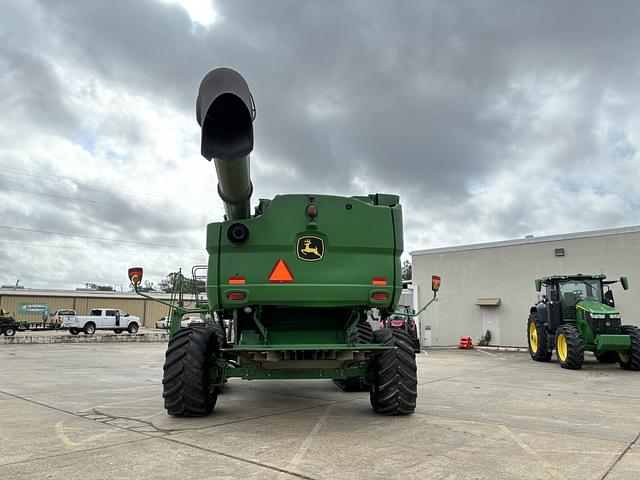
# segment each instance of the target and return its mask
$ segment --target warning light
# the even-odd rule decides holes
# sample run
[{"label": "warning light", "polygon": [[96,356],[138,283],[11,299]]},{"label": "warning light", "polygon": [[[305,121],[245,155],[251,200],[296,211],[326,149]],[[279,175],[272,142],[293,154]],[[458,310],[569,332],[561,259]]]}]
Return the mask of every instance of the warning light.
[{"label": "warning light", "polygon": [[234,285],[244,285],[246,282],[245,278],[242,276],[231,276],[233,277],[229,277],[229,279],[228,283]]},{"label": "warning light", "polygon": [[268,281],[276,283],[287,283],[292,282],[293,276],[289,268],[284,260],[280,259],[276,262],[274,267],[268,277]]},{"label": "warning light", "polygon": [[387,284],[387,280],[384,278],[379,277],[375,277],[374,279],[373,277],[371,284],[373,285],[377,285],[386,286]]},{"label": "warning light", "polygon": [[143,268],[141,267],[132,267],[128,269],[128,276],[131,283],[135,287],[136,287],[141,283],[143,274]]},{"label": "warning light", "polygon": [[242,292],[229,292],[231,293],[227,293],[226,297],[230,300],[243,300],[246,298],[246,294]]},{"label": "warning light", "polygon": [[387,300],[388,296],[388,294],[383,292],[376,292],[378,293],[373,293],[371,296],[372,299],[378,301],[383,301]]},{"label": "warning light", "polygon": [[309,204],[306,211],[307,215],[311,218],[314,218],[318,216],[318,212],[317,207],[313,204]]},{"label": "warning light", "polygon": [[437,292],[439,290],[441,283],[441,277],[436,275],[432,275],[432,290],[433,292]]}]

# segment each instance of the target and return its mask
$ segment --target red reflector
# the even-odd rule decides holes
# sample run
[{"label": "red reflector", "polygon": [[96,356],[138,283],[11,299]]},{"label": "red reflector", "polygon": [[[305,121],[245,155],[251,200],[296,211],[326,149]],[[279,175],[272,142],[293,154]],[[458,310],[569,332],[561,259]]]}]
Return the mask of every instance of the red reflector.
[{"label": "red reflector", "polygon": [[317,213],[317,208],[314,204],[310,204],[307,208],[307,215],[312,218],[313,218],[317,217],[318,211]]},{"label": "red reflector", "polygon": [[282,283],[288,283],[293,280],[293,276],[289,268],[284,260],[280,259],[276,263],[274,267],[268,277],[269,282]]},{"label": "red reflector", "polygon": [[238,285],[245,284],[246,282],[245,278],[242,276],[232,276],[231,278],[230,276],[228,283],[234,285]]},{"label": "red reflector", "polygon": [[396,327],[401,327],[404,325],[404,321],[402,320],[391,320],[391,326]]},{"label": "red reflector", "polygon": [[232,300],[244,300],[246,296],[245,293],[241,292],[231,292],[227,294],[227,299]]},{"label": "red reflector", "polygon": [[374,300],[382,301],[387,300],[388,296],[388,294],[387,293],[379,292],[377,293],[373,293],[370,297]]},{"label": "red reflector", "polygon": [[374,279],[373,277],[371,284],[374,285],[381,285],[386,286],[387,284],[387,280],[384,278],[379,277],[375,277]]}]

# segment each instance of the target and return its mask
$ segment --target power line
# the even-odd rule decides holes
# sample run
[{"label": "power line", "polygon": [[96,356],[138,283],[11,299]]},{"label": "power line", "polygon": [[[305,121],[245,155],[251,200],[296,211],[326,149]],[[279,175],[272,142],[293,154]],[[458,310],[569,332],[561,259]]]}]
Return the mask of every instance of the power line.
[{"label": "power line", "polygon": [[[7,170],[12,175],[0,174],[0,177],[15,179],[20,180],[20,176],[42,179],[41,182],[57,185],[57,183],[50,178],[53,177],[63,179],[71,182],[80,189],[102,193],[108,193],[113,194],[115,190],[123,191],[129,194],[157,200],[165,199],[174,202],[176,201],[176,197],[161,194],[153,192],[112,185],[100,182],[101,186],[110,187],[106,190],[102,189],[91,188],[87,183],[71,177],[52,174],[44,175],[33,174],[26,170],[0,164],[0,170]],[[184,196],[178,197],[180,201],[200,206],[210,204],[213,198],[201,199],[194,197],[188,198]]]},{"label": "power line", "polygon": [[[0,244],[4,244],[11,245],[31,247],[54,248],[60,249],[79,250],[95,250],[99,247],[85,247],[70,245],[63,245],[41,244],[22,242],[0,241]],[[128,253],[149,254],[150,252],[146,251],[136,250],[118,250],[118,253]],[[150,253],[166,255],[166,252],[152,252]],[[203,251],[206,249],[202,248],[201,251]]]},{"label": "power line", "polygon": [[122,243],[139,245],[163,247],[185,250],[202,251],[202,248],[195,248],[149,242],[143,242],[100,237],[88,235],[66,233],[32,229],[20,227],[0,225],[0,228],[9,230],[56,235],[71,237],[91,239],[101,241]]},{"label": "power line", "polygon": [[128,205],[120,203],[108,202],[102,201],[92,200],[81,198],[70,197],[57,194],[51,194],[39,192],[35,192],[13,188],[9,188],[4,186],[0,186],[0,190],[12,191],[17,192],[50,197],[58,199],[65,199],[75,201],[91,203],[96,204],[100,204],[116,206],[121,206],[123,207]]}]

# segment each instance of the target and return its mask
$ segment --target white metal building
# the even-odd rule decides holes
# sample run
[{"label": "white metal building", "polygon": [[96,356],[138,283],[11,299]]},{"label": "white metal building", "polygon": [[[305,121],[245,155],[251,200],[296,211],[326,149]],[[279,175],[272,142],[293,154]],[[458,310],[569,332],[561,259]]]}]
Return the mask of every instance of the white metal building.
[{"label": "white metal building", "polygon": [[586,274],[605,273],[610,280],[627,275],[631,288],[626,292],[617,284],[613,286],[616,304],[622,315],[623,324],[640,325],[640,225],[610,229],[496,242],[416,251],[412,252],[413,283],[419,288],[421,305],[429,299],[431,275],[436,274],[443,278],[438,301],[420,316],[422,345],[444,346],[457,344],[460,336],[472,336],[475,344],[487,329],[492,333],[491,345],[527,346],[526,323],[530,306],[539,298],[534,286],[534,279],[544,276],[581,273]]}]

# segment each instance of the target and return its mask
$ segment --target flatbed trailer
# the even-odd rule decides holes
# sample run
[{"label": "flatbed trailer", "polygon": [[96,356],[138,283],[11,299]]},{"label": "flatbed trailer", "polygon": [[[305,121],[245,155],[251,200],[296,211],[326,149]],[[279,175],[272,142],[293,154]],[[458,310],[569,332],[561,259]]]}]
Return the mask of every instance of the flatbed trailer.
[{"label": "flatbed trailer", "polygon": [[33,331],[44,330],[62,330],[62,323],[40,322],[20,322],[21,327],[19,327],[19,330],[29,330]]}]

